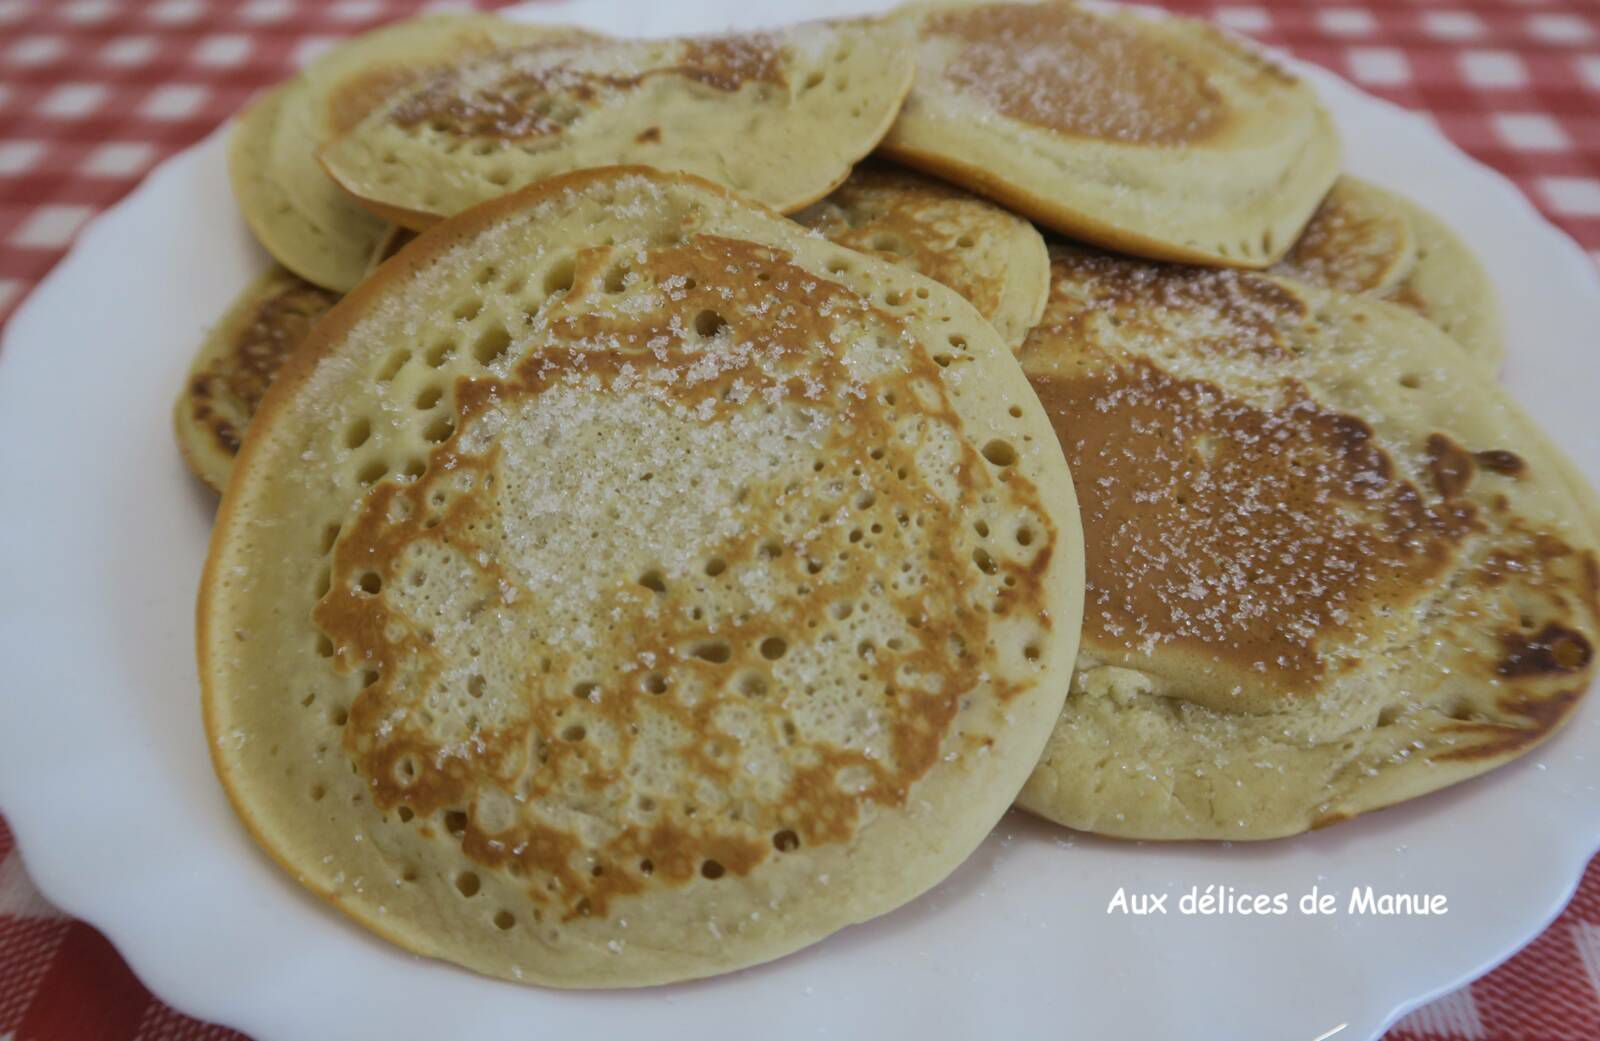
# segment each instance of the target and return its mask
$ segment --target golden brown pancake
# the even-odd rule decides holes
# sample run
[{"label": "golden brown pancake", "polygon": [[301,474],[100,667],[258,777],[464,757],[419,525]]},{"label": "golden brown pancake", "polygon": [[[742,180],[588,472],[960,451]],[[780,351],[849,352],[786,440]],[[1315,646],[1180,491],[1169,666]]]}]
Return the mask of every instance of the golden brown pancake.
[{"label": "golden brown pancake", "polygon": [[955,289],[995,326],[1008,346],[1016,349],[1042,312],[1049,284],[1048,258],[1042,237],[1029,222],[962,190],[885,163],[869,162],[857,166],[848,180],[823,201],[794,215],[796,220],[836,242],[898,263]]},{"label": "golden brown pancake", "polygon": [[1258,274],[1157,265],[1053,245],[1053,293],[1020,357],[1065,449],[1078,487],[1088,555],[1084,636],[1069,701],[1019,805],[1075,828],[1140,838],[1265,838],[1295,833],[1423,794],[1502,765],[1538,745],[1568,720],[1593,679],[1600,622],[1600,570],[1588,506],[1572,493],[1570,463],[1478,367],[1460,364],[1460,348],[1430,323],[1397,306]]},{"label": "golden brown pancake", "polygon": [[315,160],[316,151],[405,84],[450,64],[501,47],[555,37],[587,36],[509,22],[489,15],[446,14],[402,20],[344,41],[313,61],[305,70],[260,98],[241,117],[230,138],[230,175],[236,199],[255,236],[280,264],[309,281],[338,292],[348,291],[365,275],[370,257],[389,233],[389,223],[359,207],[328,178]]},{"label": "golden brown pancake", "polygon": [[625,167],[572,174],[487,204],[426,232],[339,304],[288,363],[258,414],[220,511],[201,594],[199,648],[207,728],[218,774],[250,832],[304,885],[403,947],[508,979],[578,987],[638,985],[708,975],[777,956],[908,901],[946,875],[980,842],[1020,790],[1061,707],[1080,629],[1082,551],[1070,478],[1048,422],[1013,355],[971,305],[935,281],[836,245],[700,179]]},{"label": "golden brown pancake", "polygon": [[[233,463],[252,418],[283,361],[302,343],[317,320],[339,300],[342,295],[320,288],[275,265],[245,288],[201,344],[173,414],[180,448],[189,469],[219,493],[226,487]],[[410,231],[391,227],[368,262],[370,271],[392,257],[414,237]]]},{"label": "golden brown pancake", "polygon": [[277,266],[251,283],[207,336],[195,358],[174,412],[175,431],[185,460],[194,473],[219,493],[226,485],[247,426],[286,357],[305,339],[313,325],[340,297],[314,285]]},{"label": "golden brown pancake", "polygon": [[1495,289],[1471,251],[1444,223],[1411,200],[1346,175],[1336,183],[1289,254],[1273,269],[1276,273],[1347,293],[1365,293],[1413,310],[1451,335],[1472,358],[1492,368],[1504,360],[1505,348]]},{"label": "golden brown pancake", "polygon": [[337,183],[369,209],[414,229],[545,177],[579,169],[629,161],[701,175],[782,211],[793,211],[825,197],[883,137],[911,83],[912,58],[899,27],[866,20],[798,25],[770,32],[662,40],[571,39],[511,48],[462,64],[396,94],[322,150],[322,163]]},{"label": "golden brown pancake", "polygon": [[1050,0],[1041,3],[931,4],[908,7],[902,17],[919,35],[917,80],[881,149],[884,154],[987,195],[1048,228],[1110,248],[1162,259],[1258,268],[1276,261],[1292,244],[1338,173],[1339,151],[1334,127],[1310,88],[1243,44],[1198,21],[1097,12]]}]

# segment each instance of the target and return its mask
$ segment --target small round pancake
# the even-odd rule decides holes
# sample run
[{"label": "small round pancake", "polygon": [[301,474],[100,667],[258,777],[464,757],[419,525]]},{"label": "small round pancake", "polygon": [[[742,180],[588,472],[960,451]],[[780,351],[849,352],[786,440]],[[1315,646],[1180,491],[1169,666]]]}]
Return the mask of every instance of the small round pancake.
[{"label": "small round pancake", "polygon": [[788,213],[824,197],[884,135],[910,86],[913,59],[900,26],[868,21],[807,24],[765,33],[665,40],[577,40],[516,48],[471,61],[398,93],[322,151],[322,163],[335,180],[372,210],[415,229],[523,185],[572,170],[628,162],[697,174]]},{"label": "small round pancake", "polygon": [[174,412],[175,433],[185,461],[196,476],[219,492],[225,487],[246,428],[284,360],[302,342],[320,317],[340,298],[276,266],[249,285],[205,339],[194,361]]},{"label": "small round pancake", "polygon": [[272,257],[295,274],[338,293],[354,286],[377,243],[386,235],[387,223],[343,199],[334,201],[331,209],[309,212],[299,207],[280,179],[274,176],[273,150],[286,98],[296,89],[296,80],[268,92],[250,105],[240,117],[229,138],[229,170],[234,196],[254,236]]},{"label": "small round pancake", "polygon": [[1014,351],[1042,314],[1049,285],[1049,261],[1043,238],[1029,222],[965,191],[885,163],[871,162],[858,165],[846,182],[821,202],[794,215],[794,219],[839,243],[901,264],[959,292],[993,325]]},{"label": "small round pancake", "polygon": [[349,290],[363,277],[374,249],[388,233],[388,223],[359,207],[331,181],[316,162],[316,150],[361,117],[391,91],[443,64],[501,46],[547,36],[551,32],[481,15],[437,15],[399,22],[349,40],[318,58],[296,77],[262,97],[243,114],[230,139],[230,172],[238,202],[252,231],[278,262],[309,281],[341,293]]},{"label": "small round pancake", "polygon": [[1061,439],[1078,486],[1088,555],[1085,630],[1071,697],[1019,805],[1069,826],[1125,837],[1255,839],[1292,834],[1427,793],[1498,766],[1538,745],[1567,720],[1594,678],[1600,575],[1589,508],[1572,494],[1570,465],[1478,366],[1460,364],[1460,348],[1430,323],[1397,306],[1258,274],[1166,267],[1053,245],[1051,302],[1020,357]]},{"label": "small round pancake", "polygon": [[457,12],[426,15],[400,20],[347,41],[315,59],[305,68],[308,119],[318,148],[353,127],[392,95],[410,85],[468,59],[501,50],[553,39],[593,39],[597,34],[575,28],[524,24],[485,14]]},{"label": "small round pancake", "polygon": [[1474,359],[1493,369],[1505,359],[1504,339],[1494,287],[1470,250],[1442,221],[1406,198],[1346,175],[1337,181],[1293,248],[1273,270],[1282,275],[1343,292],[1368,294],[1413,310],[1452,336]]},{"label": "small round pancake", "polygon": [[1263,267],[1277,260],[1291,245],[1338,173],[1340,147],[1331,121],[1307,86],[1222,32],[1196,21],[1091,12],[1067,3],[930,4],[911,8],[903,15],[920,34],[915,85],[881,149],[885,154],[994,198],[1046,227],[1102,246],[1148,257],[1226,266]]},{"label": "small round pancake", "polygon": [[208,732],[218,774],[251,833],[301,882],[394,943],[499,977],[573,987],[640,985],[705,975],[775,957],[907,901],[952,871],[1002,815],[1032,769],[1064,698],[1081,623],[1081,537],[1069,474],[1049,424],[1015,359],[971,305],[934,281],[836,245],[700,179],[636,167],[573,173],[481,206],[424,234],[330,312],[268,393],[221,508],[201,592],[199,651]]}]

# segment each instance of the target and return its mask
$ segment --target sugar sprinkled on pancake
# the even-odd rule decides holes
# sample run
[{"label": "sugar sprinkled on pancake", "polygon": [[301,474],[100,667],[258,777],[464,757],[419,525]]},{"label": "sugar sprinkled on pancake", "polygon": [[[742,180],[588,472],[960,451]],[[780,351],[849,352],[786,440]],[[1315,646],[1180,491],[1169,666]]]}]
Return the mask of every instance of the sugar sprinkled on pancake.
[{"label": "sugar sprinkled on pancake", "polygon": [[909,7],[902,16],[919,34],[917,81],[881,150],[889,156],[987,195],[1051,229],[1111,248],[1157,258],[1244,267],[1269,265],[1289,248],[1338,172],[1338,142],[1331,122],[1308,87],[1237,41],[1200,22],[1099,12],[1049,0],[1038,3],[932,4]]},{"label": "sugar sprinkled on pancake", "polygon": [[1042,312],[1049,282],[1047,255],[1043,239],[1029,222],[965,191],[888,164],[871,162],[858,165],[848,180],[823,201],[794,215],[796,220],[839,243],[906,266],[956,290],[993,324],[1007,344],[1015,350]]},{"label": "sugar sprinkled on pancake", "polygon": [[636,168],[578,173],[493,202],[425,233],[331,312],[268,393],[222,506],[202,594],[200,652],[208,729],[219,775],[251,832],[306,885],[396,943],[501,977],[568,986],[633,985],[699,976],[771,958],[906,901],[954,869],[1005,811],[1031,770],[1065,695],[1081,619],[1081,541],[1070,478],[1049,424],[1010,351],[965,300],[929,279],[835,245],[703,181]]},{"label": "sugar sprinkled on pancake", "polygon": [[230,138],[230,175],[236,199],[255,236],[280,264],[304,279],[334,291],[347,292],[366,274],[369,258],[391,230],[385,220],[362,209],[334,184],[316,162],[317,149],[405,84],[474,54],[554,37],[571,39],[588,34],[518,24],[488,15],[443,13],[402,20],[338,43],[295,76],[263,96],[242,115]]},{"label": "sugar sprinkled on pancake", "polygon": [[1450,334],[1472,359],[1492,368],[1504,359],[1505,349],[1495,289],[1470,249],[1438,218],[1404,197],[1346,175],[1336,183],[1289,254],[1272,270],[1276,273],[1344,292],[1368,294],[1410,309]]},{"label": "sugar sprinkled on pancake", "polygon": [[331,175],[366,206],[413,228],[516,188],[575,169],[630,161],[700,175],[785,212],[802,208],[830,192],[885,134],[910,84],[913,60],[900,27],[871,21],[804,24],[770,32],[661,40],[581,40],[516,47],[460,65],[397,94],[322,151],[323,163]]},{"label": "sugar sprinkled on pancake", "polygon": [[1020,357],[1054,424],[1078,483],[1088,556],[1084,637],[1069,703],[1020,805],[1070,826],[1137,838],[1263,838],[1297,832],[1437,789],[1509,761],[1545,739],[1567,719],[1592,680],[1600,609],[1594,526],[1569,485],[1570,466],[1531,423],[1439,330],[1400,307],[1266,276],[1162,266],[1056,245],[1051,303]]},{"label": "sugar sprinkled on pancake", "polygon": [[[219,493],[224,489],[250,423],[285,360],[306,338],[315,324],[341,297],[306,281],[276,265],[248,285],[204,339],[192,364],[174,412],[175,432],[186,463],[194,473]],[[408,231],[394,227],[375,247],[368,271],[394,256],[414,236]]]}]

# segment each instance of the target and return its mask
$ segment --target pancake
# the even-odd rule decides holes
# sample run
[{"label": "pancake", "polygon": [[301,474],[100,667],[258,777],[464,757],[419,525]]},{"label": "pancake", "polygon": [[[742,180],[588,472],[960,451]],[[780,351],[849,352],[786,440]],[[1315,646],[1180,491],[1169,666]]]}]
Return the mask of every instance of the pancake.
[{"label": "pancake", "polygon": [[870,162],[857,166],[847,181],[824,200],[794,215],[795,219],[840,244],[899,263],[959,292],[993,325],[1014,351],[1041,315],[1049,285],[1048,257],[1042,237],[1030,223],[962,190],[883,163]]},{"label": "pancake", "polygon": [[[176,435],[185,461],[193,473],[219,493],[225,488],[247,428],[284,359],[303,342],[313,326],[342,296],[316,286],[276,265],[248,285],[206,337],[196,355],[174,412]],[[367,264],[369,272],[394,255],[414,237],[409,231],[391,226]]]},{"label": "pancake", "polygon": [[502,45],[548,36],[551,32],[480,15],[437,15],[402,21],[349,40],[316,59],[304,71],[253,104],[241,118],[230,139],[230,173],[237,200],[254,234],[278,262],[306,280],[339,292],[349,291],[364,275],[374,250],[388,233],[389,223],[357,206],[323,173],[315,158],[316,150],[409,80],[449,62]]},{"label": "pancake", "polygon": [[348,192],[374,211],[414,229],[525,184],[572,170],[628,162],[697,174],[786,212],[814,203],[843,181],[854,162],[869,153],[886,131],[911,83],[912,57],[899,27],[861,21],[802,25],[766,33],[668,40],[590,40],[546,43],[509,50],[466,63],[395,95],[322,151],[323,166]]},{"label": "pancake", "polygon": [[302,883],[392,942],[499,977],[571,987],[639,985],[712,974],[777,956],[907,901],[953,870],[1002,815],[1031,770],[1064,698],[1081,621],[1081,542],[1070,478],[1048,423],[1014,358],[974,308],[937,282],[837,246],[698,178],[628,167],[571,174],[487,204],[425,233],[329,313],[268,394],[223,501],[201,590],[199,652],[208,733],[218,774],[251,833]]},{"label": "pancake", "polygon": [[188,467],[203,481],[219,492],[225,487],[246,428],[285,358],[302,342],[315,323],[340,297],[276,266],[250,284],[205,339],[194,360],[173,415],[177,439]]},{"label": "pancake", "polygon": [[1062,2],[914,6],[903,15],[920,35],[915,85],[881,149],[884,154],[987,195],[1048,228],[1109,248],[1158,259],[1252,268],[1274,263],[1291,246],[1338,173],[1339,149],[1334,126],[1308,87],[1241,43],[1198,21],[1093,12]]},{"label": "pancake", "polygon": [[229,138],[229,170],[234,196],[254,236],[276,261],[299,276],[339,293],[354,286],[377,242],[386,234],[387,223],[346,202],[338,202],[330,212],[309,213],[299,208],[282,183],[272,176],[272,152],[285,99],[293,87],[293,82],[266,93],[250,105],[239,118]]},{"label": "pancake", "polygon": [[1413,310],[1452,336],[1474,358],[1492,369],[1505,359],[1504,339],[1494,287],[1468,247],[1441,220],[1406,198],[1346,175],[1338,180],[1291,251],[1274,269],[1276,273],[1344,292],[1369,294]]},{"label": "pancake", "polygon": [[1572,493],[1571,466],[1480,368],[1460,364],[1460,347],[1417,315],[1393,305],[1257,274],[1155,265],[1052,246],[1053,295],[1020,358],[1061,439],[1078,485],[1087,550],[1085,629],[1069,702],[1019,805],[1074,828],[1136,838],[1262,839],[1299,832],[1427,793],[1494,768],[1534,748],[1568,720],[1594,678],[1600,575],[1589,508]]}]

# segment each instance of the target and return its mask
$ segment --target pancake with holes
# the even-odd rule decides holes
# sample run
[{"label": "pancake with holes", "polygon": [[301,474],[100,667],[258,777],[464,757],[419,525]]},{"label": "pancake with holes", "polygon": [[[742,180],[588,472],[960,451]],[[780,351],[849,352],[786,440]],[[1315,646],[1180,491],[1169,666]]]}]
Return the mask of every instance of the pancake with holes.
[{"label": "pancake with holes", "polygon": [[1042,237],[1029,222],[965,191],[889,164],[870,162],[857,166],[846,183],[821,202],[794,215],[796,220],[841,244],[902,264],[959,292],[991,322],[1009,347],[1016,349],[1042,313],[1049,284],[1047,252]]},{"label": "pancake with holes", "polygon": [[1369,294],[1413,310],[1452,336],[1471,357],[1492,368],[1504,359],[1505,349],[1496,293],[1483,269],[1466,245],[1440,219],[1404,197],[1346,175],[1336,182],[1293,249],[1273,270],[1277,273],[1344,292]]},{"label": "pancake with holes", "polygon": [[1162,259],[1253,268],[1271,264],[1289,248],[1338,174],[1339,148],[1333,125],[1309,88],[1246,46],[1201,22],[1096,12],[1049,0],[1040,3],[927,5],[910,8],[903,16],[920,34],[915,85],[882,147],[884,154],[987,195],[1047,227],[1112,249]]},{"label": "pancake with holes", "polygon": [[225,487],[248,424],[285,359],[305,339],[314,324],[340,297],[276,266],[250,284],[204,340],[194,360],[174,411],[175,432],[182,454],[191,471],[218,492]]},{"label": "pancake with holes", "polygon": [[1460,364],[1461,348],[1428,322],[1395,305],[1251,273],[1164,266],[1052,246],[1053,292],[1020,358],[1061,439],[1078,487],[1088,556],[1084,636],[1069,701],[1019,805],[1071,827],[1134,838],[1260,839],[1296,833],[1411,798],[1495,768],[1539,745],[1569,719],[1593,679],[1598,620],[1596,533],[1570,483],[1571,466],[1480,368]]},{"label": "pancake with holes", "polygon": [[[286,357],[302,343],[317,320],[339,300],[341,295],[321,288],[276,265],[250,283],[203,341],[190,368],[174,412],[175,434],[185,462],[193,473],[219,493],[225,488],[246,431],[267,390]],[[399,251],[414,236],[408,230],[391,227],[370,260],[373,269]]]},{"label": "pancake with holes", "polygon": [[637,985],[703,976],[775,957],[908,901],[953,870],[1002,815],[1029,774],[1064,700],[1081,622],[1081,536],[1069,474],[1050,426],[1014,357],[966,300],[930,279],[835,245],[698,178],[627,168],[576,173],[485,205],[427,232],[330,312],[269,392],[224,498],[201,593],[199,647],[207,725],[218,773],[250,832],[302,883],[393,942],[503,978],[574,987]]},{"label": "pancake with holes", "polygon": [[322,151],[323,166],[348,192],[372,210],[415,229],[512,189],[568,171],[617,163],[637,163],[700,175],[787,213],[811,204],[836,187],[886,132],[911,82],[912,56],[899,26],[867,21],[808,24],[759,34],[644,41],[594,39],[518,47],[461,65],[394,96]]},{"label": "pancake with holes", "polygon": [[316,149],[358,121],[387,95],[432,68],[501,46],[548,37],[551,31],[480,15],[439,15],[403,21],[357,37],[322,55],[300,74],[261,98],[246,111],[233,131],[229,148],[230,174],[236,198],[253,233],[278,262],[302,278],[334,291],[347,292],[360,280],[390,229],[389,223],[359,207],[329,179],[316,161]]}]

